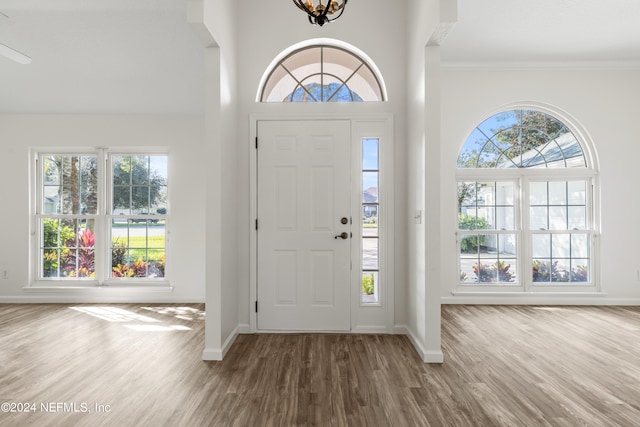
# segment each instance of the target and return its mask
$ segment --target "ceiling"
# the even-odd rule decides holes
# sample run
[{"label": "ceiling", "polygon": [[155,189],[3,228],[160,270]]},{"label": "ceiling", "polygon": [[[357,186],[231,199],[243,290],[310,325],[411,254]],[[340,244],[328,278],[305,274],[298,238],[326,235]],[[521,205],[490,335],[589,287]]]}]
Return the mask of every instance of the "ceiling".
[{"label": "ceiling", "polygon": [[458,0],[458,20],[442,43],[441,58],[446,65],[456,66],[531,66],[554,67],[558,66],[633,67],[640,68],[640,0]]},{"label": "ceiling", "polygon": [[32,64],[22,65],[0,55],[0,112],[32,113],[141,114],[201,115],[204,110],[204,60],[202,45],[186,22],[186,0],[0,0],[0,10],[10,18],[0,17],[0,42],[32,57]]},{"label": "ceiling", "polygon": [[[187,0],[0,0],[0,10],[10,18],[0,17],[0,42],[29,55],[34,59],[30,65],[20,65],[0,55],[0,113],[164,114],[171,115],[201,115],[204,111],[204,61],[201,44],[189,26],[185,25]],[[458,0],[458,20],[442,43],[442,60],[446,66],[506,66],[510,67],[551,66],[640,67],[640,0]]]}]

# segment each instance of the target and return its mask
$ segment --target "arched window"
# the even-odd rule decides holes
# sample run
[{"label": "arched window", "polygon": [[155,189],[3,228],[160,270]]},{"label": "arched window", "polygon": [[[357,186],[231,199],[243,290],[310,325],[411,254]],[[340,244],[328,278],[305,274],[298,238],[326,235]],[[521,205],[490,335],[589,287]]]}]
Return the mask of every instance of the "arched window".
[{"label": "arched window", "polygon": [[387,100],[381,77],[375,65],[365,54],[354,47],[336,40],[318,39],[293,46],[280,54],[266,71],[259,88],[258,98],[259,102],[347,102],[380,101]]},{"label": "arched window", "polygon": [[500,289],[513,291],[515,286],[528,291],[596,288],[594,270],[596,210],[594,206],[595,169],[579,135],[567,124],[550,113],[536,109],[513,109],[495,114],[478,125],[467,138],[458,156],[458,223],[457,238],[460,273],[460,285],[495,291]]},{"label": "arched window", "polygon": [[494,115],[477,126],[467,139],[458,158],[458,167],[465,168],[561,168],[586,167],[586,160],[581,146],[573,133],[559,120],[541,111],[519,109],[507,111]]}]

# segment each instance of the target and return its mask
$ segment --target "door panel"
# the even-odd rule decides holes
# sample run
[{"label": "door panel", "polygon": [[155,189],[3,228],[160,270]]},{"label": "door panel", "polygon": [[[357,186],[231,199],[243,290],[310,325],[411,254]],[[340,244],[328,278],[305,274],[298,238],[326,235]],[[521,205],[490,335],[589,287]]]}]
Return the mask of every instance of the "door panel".
[{"label": "door panel", "polygon": [[259,310],[257,316],[258,330],[343,331],[350,329],[350,299],[351,239],[334,238],[344,232],[350,233],[351,223],[341,224],[341,218],[350,216],[351,185],[350,180],[350,121],[258,121],[258,154],[258,292]]}]

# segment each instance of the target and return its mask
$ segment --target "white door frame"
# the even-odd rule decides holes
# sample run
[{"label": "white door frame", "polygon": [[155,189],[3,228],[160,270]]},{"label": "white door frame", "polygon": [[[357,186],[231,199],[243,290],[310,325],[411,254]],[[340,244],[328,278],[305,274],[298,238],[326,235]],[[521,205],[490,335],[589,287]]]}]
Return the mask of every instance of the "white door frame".
[{"label": "white door frame", "polygon": [[[248,225],[250,238],[249,255],[249,299],[250,329],[251,333],[261,333],[257,328],[256,302],[257,298],[257,233],[254,222],[257,218],[257,151],[255,147],[259,121],[297,121],[320,120],[350,120],[352,128],[352,149],[356,151],[362,137],[379,136],[381,140],[380,157],[380,197],[385,210],[384,221],[381,217],[379,232],[381,237],[380,260],[382,290],[381,303],[374,305],[364,305],[360,303],[360,287],[361,279],[359,275],[352,274],[351,289],[351,333],[394,333],[394,327],[394,224],[394,172],[393,168],[394,162],[393,119],[391,114],[341,114],[327,113],[323,114],[250,114],[250,165],[249,169],[250,187],[250,220]],[[359,259],[359,245],[353,244],[352,259]],[[359,162],[352,162],[352,174],[361,173]],[[354,223],[360,214],[360,206],[353,206]],[[378,128],[377,135],[369,135],[366,131],[367,127]],[[361,191],[356,182],[352,191]],[[354,265],[354,270],[360,267]]]}]

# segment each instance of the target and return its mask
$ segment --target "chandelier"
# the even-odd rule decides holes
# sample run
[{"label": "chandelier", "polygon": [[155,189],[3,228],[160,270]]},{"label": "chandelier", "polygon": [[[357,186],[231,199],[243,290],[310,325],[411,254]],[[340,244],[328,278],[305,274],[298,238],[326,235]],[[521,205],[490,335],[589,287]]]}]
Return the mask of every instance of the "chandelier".
[{"label": "chandelier", "polygon": [[[322,4],[322,0],[318,0],[318,5],[314,6],[315,1],[309,0],[293,0],[294,4],[300,9],[307,13],[309,22],[312,24],[322,26],[327,23],[335,20],[340,17],[343,12],[348,0],[344,0],[340,2],[333,0],[326,0],[327,4],[326,6]],[[328,16],[336,14],[337,12],[337,16],[331,18]]]}]

